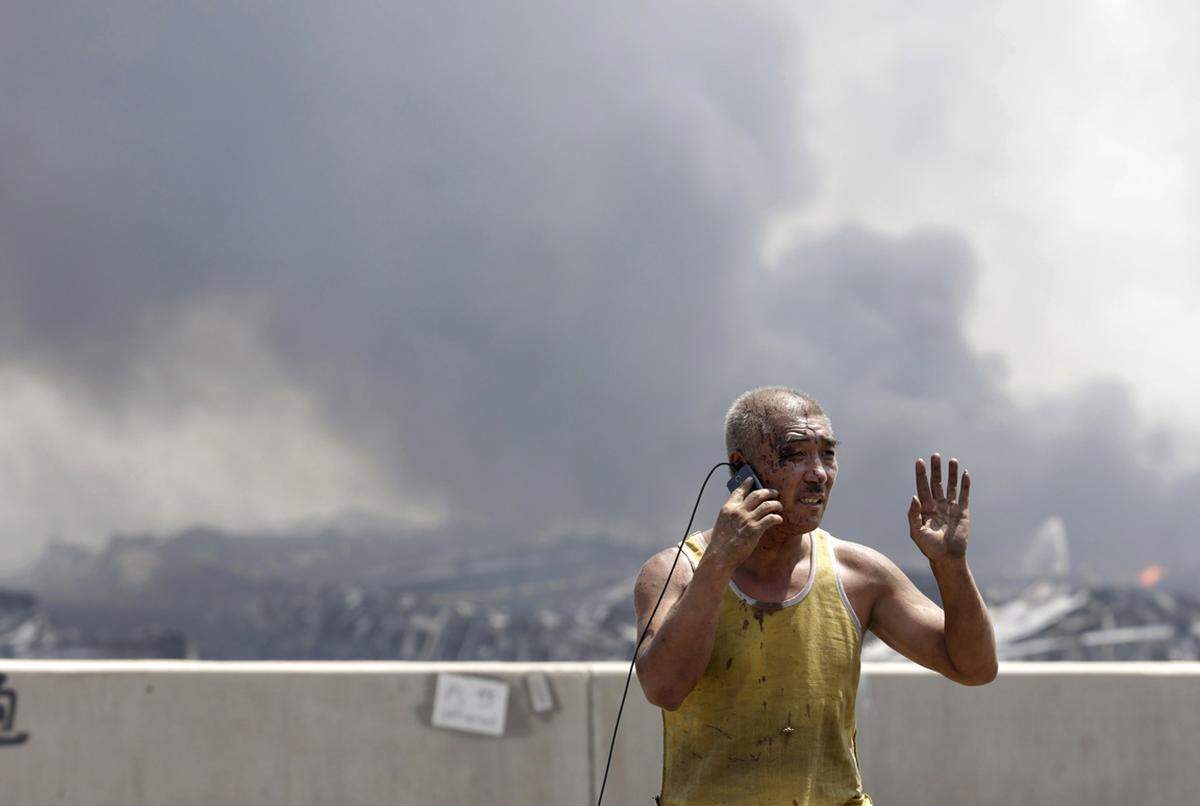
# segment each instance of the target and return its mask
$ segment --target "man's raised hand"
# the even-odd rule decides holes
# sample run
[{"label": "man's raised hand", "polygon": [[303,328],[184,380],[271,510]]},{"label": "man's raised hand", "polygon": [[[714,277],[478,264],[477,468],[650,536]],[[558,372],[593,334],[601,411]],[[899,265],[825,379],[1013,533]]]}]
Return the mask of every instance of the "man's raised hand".
[{"label": "man's raised hand", "polygon": [[775,490],[766,488],[750,491],[753,485],[753,478],[749,478],[733,491],[720,511],[705,556],[711,555],[723,566],[733,570],[752,554],[762,534],[768,529],[783,522],[780,513],[783,507]]},{"label": "man's raised hand", "polygon": [[951,458],[949,462],[947,486],[943,492],[941,473],[941,456],[936,453],[931,456],[930,464],[932,480],[927,473],[924,461],[918,458],[915,470],[917,495],[912,498],[907,513],[911,538],[923,554],[931,561],[960,559],[965,557],[969,530],[968,508],[970,487],[970,475],[963,469],[961,489],[958,484],[959,467],[957,459]]}]

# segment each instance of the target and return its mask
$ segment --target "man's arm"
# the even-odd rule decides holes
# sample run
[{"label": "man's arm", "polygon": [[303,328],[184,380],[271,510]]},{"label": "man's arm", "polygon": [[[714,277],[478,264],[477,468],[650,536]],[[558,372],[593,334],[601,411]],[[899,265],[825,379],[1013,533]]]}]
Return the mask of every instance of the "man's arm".
[{"label": "man's arm", "polygon": [[946,611],[924,595],[892,561],[878,552],[862,547],[870,556],[871,572],[876,585],[877,593],[868,628],[888,645],[909,659],[962,685],[981,685],[993,681],[997,672],[996,650],[993,628],[981,596],[964,559],[961,563],[944,565],[931,564]]},{"label": "man's arm", "polygon": [[940,455],[931,456],[932,483],[922,460],[916,462],[916,494],[910,503],[908,518],[911,538],[930,563],[942,597],[945,612],[925,597],[889,559],[874,551],[878,594],[872,613],[872,631],[901,654],[962,684],[980,685],[994,680],[998,669],[994,631],[981,595],[968,568],[966,557],[969,528],[970,477],[964,470],[961,492],[958,488],[958,462],[950,459],[948,485],[943,492]]},{"label": "man's arm", "polygon": [[649,702],[668,710],[676,710],[699,681],[711,657],[721,599],[734,571],[754,549],[765,530],[782,522],[777,491],[769,489],[751,490],[752,480],[748,479],[732,493],[721,510],[711,535],[709,545],[693,573],[686,559],[680,558],[672,573],[671,568],[679,550],[671,548],[658,553],[643,566],[635,586],[635,607],[640,639],[661,594],[662,598],[636,659],[638,679]]},{"label": "man's arm", "polygon": [[[646,632],[646,636],[638,652],[636,664],[638,679],[647,698],[651,703],[667,710],[676,710],[698,682],[709,662],[714,644],[718,610],[728,578],[712,563],[701,562],[694,572],[686,558],[679,558],[664,596],[663,586],[678,549],[670,548],[655,555],[642,568],[635,586],[635,604],[639,637]],[[647,620],[661,594],[662,600],[647,633]]]}]

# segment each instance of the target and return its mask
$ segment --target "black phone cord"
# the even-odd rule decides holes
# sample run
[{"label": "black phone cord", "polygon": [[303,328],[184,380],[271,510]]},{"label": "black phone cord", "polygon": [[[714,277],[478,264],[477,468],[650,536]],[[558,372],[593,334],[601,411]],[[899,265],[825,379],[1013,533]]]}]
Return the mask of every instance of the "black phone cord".
[{"label": "black phone cord", "polygon": [[647,625],[635,647],[622,698],[615,723],[601,788],[597,802],[597,806],[601,805],[609,771],[611,764],[619,722],[627,696],[630,682],[640,647],[649,632],[655,614],[664,597],[685,542],[688,536],[706,486],[712,475],[718,468],[731,466],[726,461],[717,464],[710,470],[703,483],[694,506],[674,561],[667,575],[667,580],[659,597],[647,621]]}]

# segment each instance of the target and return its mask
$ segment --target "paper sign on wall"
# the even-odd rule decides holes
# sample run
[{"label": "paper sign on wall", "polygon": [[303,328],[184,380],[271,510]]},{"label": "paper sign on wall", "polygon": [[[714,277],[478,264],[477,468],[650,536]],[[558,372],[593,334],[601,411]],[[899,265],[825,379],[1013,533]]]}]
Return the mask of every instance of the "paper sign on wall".
[{"label": "paper sign on wall", "polygon": [[505,682],[452,674],[439,674],[437,678],[432,719],[433,726],[498,736],[504,733],[509,686]]}]

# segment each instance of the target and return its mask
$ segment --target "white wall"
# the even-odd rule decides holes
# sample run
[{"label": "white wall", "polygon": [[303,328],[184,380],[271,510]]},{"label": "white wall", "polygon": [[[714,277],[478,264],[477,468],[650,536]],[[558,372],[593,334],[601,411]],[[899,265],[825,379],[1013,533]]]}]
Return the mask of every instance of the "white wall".
[{"label": "white wall", "polygon": [[[19,698],[14,730],[29,732],[25,744],[0,746],[0,804],[7,806],[113,806],[251,804],[390,804],[544,804],[582,806],[595,803],[628,665],[618,663],[518,664],[104,662],[0,661],[0,671]],[[881,806],[944,804],[1167,804],[1200,802],[1200,759],[1194,745],[1200,729],[1200,664],[1012,664],[989,687],[963,688],[909,665],[865,665],[859,704],[859,746],[866,788]],[[604,802],[616,806],[648,804],[658,790],[661,760],[661,717],[643,698],[635,677],[631,683]],[[503,737],[474,736],[429,725],[436,674],[448,671],[512,683]],[[526,674],[536,670],[549,675],[556,703],[553,712],[534,714],[525,687]]]}]

